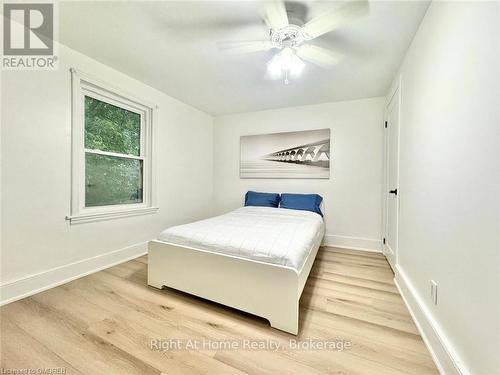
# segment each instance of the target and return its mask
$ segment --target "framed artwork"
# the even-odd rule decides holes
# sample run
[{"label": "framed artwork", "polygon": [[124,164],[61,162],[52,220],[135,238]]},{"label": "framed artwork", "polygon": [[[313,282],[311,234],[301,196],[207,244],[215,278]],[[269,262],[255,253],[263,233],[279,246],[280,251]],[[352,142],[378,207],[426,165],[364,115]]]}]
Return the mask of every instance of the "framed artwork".
[{"label": "framed artwork", "polygon": [[240,178],[292,178],[315,179],[328,179],[330,175],[330,160],[331,156],[330,143],[330,129],[313,130],[288,132],[258,135],[240,136]]}]

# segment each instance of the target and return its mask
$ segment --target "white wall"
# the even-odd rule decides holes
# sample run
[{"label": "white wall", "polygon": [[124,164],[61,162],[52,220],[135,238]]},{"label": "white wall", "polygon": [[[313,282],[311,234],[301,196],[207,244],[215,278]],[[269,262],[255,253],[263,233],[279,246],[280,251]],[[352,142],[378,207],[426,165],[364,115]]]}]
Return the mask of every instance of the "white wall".
[{"label": "white wall", "polygon": [[[199,111],[68,48],[61,46],[59,71],[16,71],[2,72],[2,192],[3,196],[2,219],[3,229],[2,250],[2,299],[7,299],[30,288],[43,287],[43,283],[56,282],[62,277],[71,277],[75,274],[135,255],[145,250],[144,242],[155,238],[161,230],[173,224],[184,223],[211,215],[212,193],[212,117]],[[70,67],[74,67],[159,106],[157,128],[158,195],[159,213],[86,224],[71,225],[64,218],[70,213],[71,99]],[[108,253],[126,248],[123,252]],[[34,274],[39,276],[24,279]],[[90,258],[90,260],[72,264]]]},{"label": "white wall", "polygon": [[[433,2],[430,7],[407,54],[401,69],[402,81],[400,191],[400,218],[398,279],[429,340],[447,373],[455,373],[454,364],[447,363],[446,350],[464,373],[491,375],[500,372],[500,252],[499,239],[500,185],[499,181],[500,67],[499,51],[500,47],[500,6],[498,2]],[[430,297],[430,278],[438,282],[438,306],[432,303]]]},{"label": "white wall", "polygon": [[[248,190],[286,192],[318,193],[324,197],[324,205],[326,225],[326,243],[374,249],[380,249],[381,229],[381,192],[382,170],[383,114],[384,98],[379,98],[368,99],[289,108],[216,117],[214,123],[214,209],[216,213],[223,213],[242,206],[244,194]],[[321,128],[331,128],[332,150],[331,176],[329,180],[311,179],[239,179],[240,136]]]}]

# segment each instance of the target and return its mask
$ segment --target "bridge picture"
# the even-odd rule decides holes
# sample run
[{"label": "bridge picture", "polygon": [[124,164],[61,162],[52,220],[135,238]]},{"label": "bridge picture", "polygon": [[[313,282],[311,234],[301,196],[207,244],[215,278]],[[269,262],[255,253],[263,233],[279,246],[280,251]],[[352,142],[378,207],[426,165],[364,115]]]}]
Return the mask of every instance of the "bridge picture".
[{"label": "bridge picture", "polygon": [[241,145],[240,166],[240,178],[315,178],[328,179],[330,175],[330,160],[331,156],[330,141],[330,129],[278,133],[259,135],[242,136],[240,140]]}]

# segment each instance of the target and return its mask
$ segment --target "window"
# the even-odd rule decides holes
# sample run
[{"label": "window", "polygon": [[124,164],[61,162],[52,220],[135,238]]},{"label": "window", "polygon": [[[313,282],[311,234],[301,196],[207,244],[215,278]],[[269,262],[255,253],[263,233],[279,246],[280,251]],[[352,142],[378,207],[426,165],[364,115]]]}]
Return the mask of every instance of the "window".
[{"label": "window", "polygon": [[79,72],[72,70],[73,90],[72,161],[73,165],[71,214],[68,218],[74,223],[108,219],[117,217],[151,213],[158,209],[154,207],[153,194],[151,145],[153,110],[156,107],[139,101]]}]

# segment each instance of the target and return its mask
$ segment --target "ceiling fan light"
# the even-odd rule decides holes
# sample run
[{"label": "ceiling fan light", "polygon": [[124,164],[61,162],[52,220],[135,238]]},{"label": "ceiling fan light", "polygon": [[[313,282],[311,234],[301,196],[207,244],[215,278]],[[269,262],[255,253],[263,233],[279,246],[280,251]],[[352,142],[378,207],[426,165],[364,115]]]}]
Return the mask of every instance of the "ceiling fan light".
[{"label": "ceiling fan light", "polygon": [[281,77],[282,69],[281,62],[279,57],[279,53],[271,59],[267,65],[268,74],[269,74],[271,78],[279,78]]},{"label": "ceiling fan light", "polygon": [[293,50],[289,47],[285,47],[279,54],[280,62],[283,70],[290,70],[290,69],[293,64],[295,55]]},{"label": "ceiling fan light", "polygon": [[267,65],[268,73],[270,77],[275,79],[280,78],[284,75],[288,78],[288,75],[296,77],[300,75],[305,67],[305,63],[298,57],[293,49],[288,47],[284,47],[282,51],[277,54],[271,59]]},{"label": "ceiling fan light", "polygon": [[289,71],[292,76],[299,76],[302,72],[305,67],[305,63],[299,58],[295,55],[294,56]]}]

